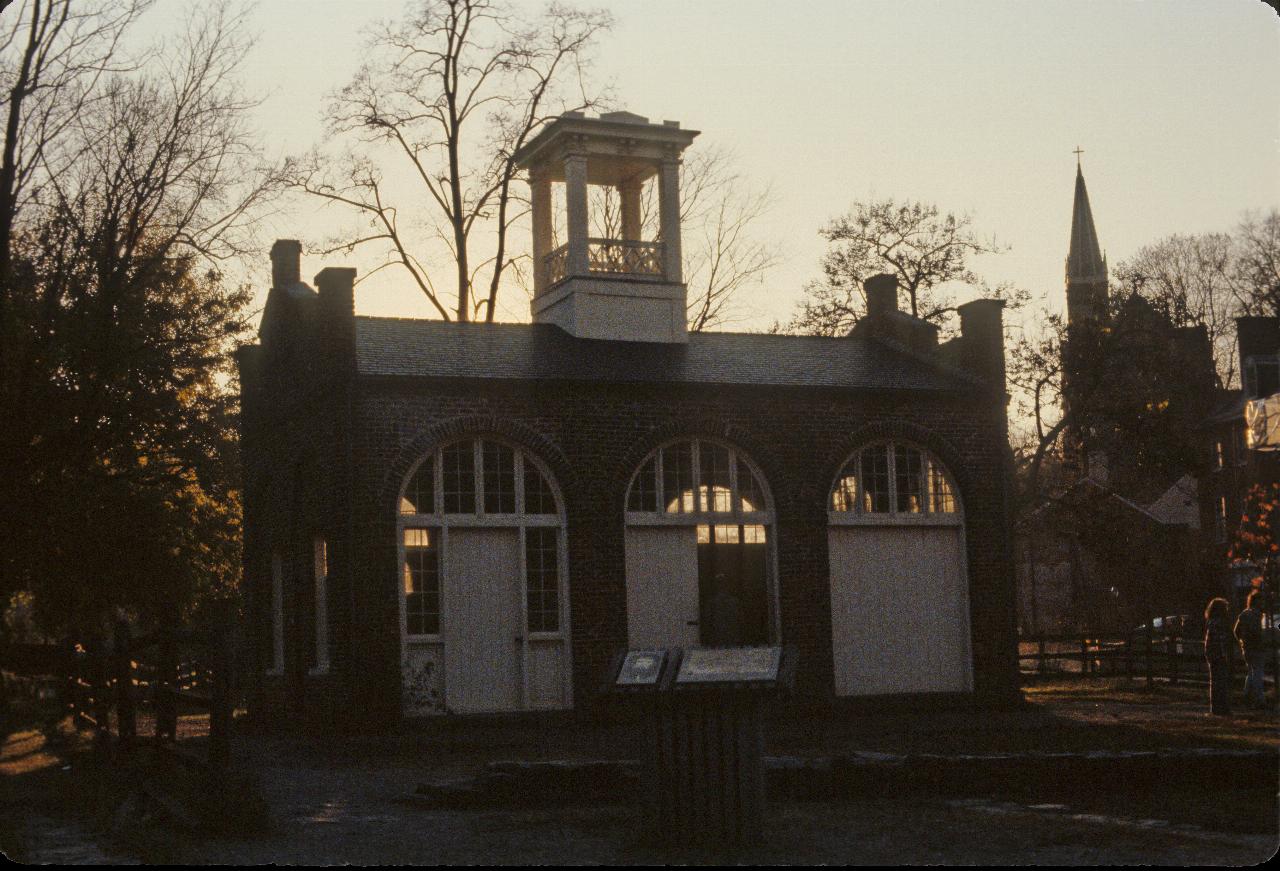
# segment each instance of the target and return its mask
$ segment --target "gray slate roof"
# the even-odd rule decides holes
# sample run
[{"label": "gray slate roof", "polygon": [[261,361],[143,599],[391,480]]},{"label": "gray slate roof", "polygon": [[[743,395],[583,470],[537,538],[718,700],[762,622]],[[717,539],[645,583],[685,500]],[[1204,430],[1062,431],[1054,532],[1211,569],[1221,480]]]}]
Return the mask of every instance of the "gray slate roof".
[{"label": "gray slate roof", "polygon": [[972,390],[977,382],[962,374],[911,356],[875,340],[713,332],[691,334],[687,345],[579,340],[550,324],[460,324],[433,320],[366,317],[356,317],[356,351],[358,372],[362,375],[416,377],[578,381],[620,383],[669,383],[849,388],[871,390],[951,391]]}]

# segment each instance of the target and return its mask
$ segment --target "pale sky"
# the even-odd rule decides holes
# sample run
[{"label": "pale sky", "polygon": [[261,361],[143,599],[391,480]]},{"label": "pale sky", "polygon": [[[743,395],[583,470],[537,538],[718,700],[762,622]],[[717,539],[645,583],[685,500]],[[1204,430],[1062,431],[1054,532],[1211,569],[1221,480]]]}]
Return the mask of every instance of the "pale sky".
[{"label": "pale sky", "polygon": [[[1259,0],[1073,0],[929,2],[925,0],[618,0],[606,3],[618,21],[596,51],[595,79],[612,86],[618,107],[704,131],[692,148],[718,144],[734,149],[742,173],[773,186],[777,201],[759,231],[779,244],[782,260],[762,289],[742,301],[751,317],[734,328],[760,328],[789,315],[805,281],[816,276],[824,245],[816,231],[856,200],[879,197],[919,199],[973,215],[978,228],[1012,249],[974,264],[989,281],[1014,281],[1061,309],[1077,145],[1084,149],[1083,163],[1100,239],[1113,265],[1163,235],[1232,229],[1244,210],[1280,207],[1280,33],[1275,12]],[[324,96],[350,79],[361,58],[361,30],[376,20],[399,17],[401,0],[261,0],[248,21],[259,40],[243,70],[246,83],[266,95],[255,119],[272,154],[303,152],[321,138]],[[359,290],[357,306],[361,313],[425,316],[430,310],[406,278],[389,272]],[[325,230],[310,202],[285,202],[263,235],[317,239]],[[505,318],[527,320],[527,304],[511,292],[503,308]],[[361,265],[341,256],[304,262],[304,278],[326,265]],[[159,0],[159,17],[182,10],[184,0]],[[265,250],[255,280],[265,290],[269,273]]]}]

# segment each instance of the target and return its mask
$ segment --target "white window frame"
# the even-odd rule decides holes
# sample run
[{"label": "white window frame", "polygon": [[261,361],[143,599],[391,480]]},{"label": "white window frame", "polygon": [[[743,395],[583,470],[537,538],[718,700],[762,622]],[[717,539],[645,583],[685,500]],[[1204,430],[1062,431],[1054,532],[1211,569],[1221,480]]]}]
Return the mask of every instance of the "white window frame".
[{"label": "white window frame", "polygon": [[317,535],[313,540],[314,608],[315,632],[314,636],[315,650],[315,664],[309,671],[309,675],[323,675],[328,673],[331,667],[329,651],[329,626],[327,609],[328,551],[327,540]]},{"label": "white window frame", "polygon": [[[862,444],[841,463],[826,496],[829,524],[837,526],[857,525],[862,526],[889,525],[958,526],[963,524],[963,505],[955,479],[947,467],[925,448],[904,440],[880,439]],[[940,470],[949,486],[957,510],[949,513],[932,511],[932,492],[928,493],[929,510],[915,513],[899,512],[897,508],[897,450],[899,446],[918,451],[926,462],[925,483],[929,486],[929,470],[934,467]],[[886,512],[864,511],[863,506],[864,476],[860,459],[865,450],[884,445],[888,450],[888,498],[890,510]],[[855,459],[858,463],[853,511],[840,511],[833,508],[833,496],[842,481],[842,473]]]},{"label": "white window frame", "polygon": [[[407,599],[404,584],[406,550],[404,542],[406,529],[431,528],[437,530],[438,584],[442,593],[449,581],[446,555],[451,527],[518,529],[519,573],[521,587],[519,613],[522,662],[527,663],[531,644],[535,642],[561,642],[566,664],[572,663],[569,596],[569,582],[565,502],[558,483],[547,466],[518,444],[498,437],[476,435],[443,444],[420,459],[405,476],[396,503],[397,517],[396,532],[401,645],[402,651],[409,645],[443,645],[447,615],[443,594],[439,606],[439,633],[409,633],[407,619]],[[532,527],[557,528],[558,627],[556,631],[529,632],[526,530]],[[515,512],[488,514],[484,510],[483,442],[497,443],[514,450]],[[442,456],[444,450],[466,440],[472,443],[474,465],[475,511],[462,513],[444,512]],[[424,463],[433,463],[433,513],[404,513],[400,511],[408,485]],[[553,514],[525,514],[525,463],[531,463],[551,490],[556,509]],[[564,668],[566,699],[572,700],[572,669]],[[523,693],[522,704],[528,708],[529,693],[527,669],[522,668]]]},{"label": "white window frame", "polygon": [[[696,438],[683,438],[665,443],[646,455],[631,477],[625,496],[625,517],[628,525],[666,526],[715,525],[762,525],[772,528],[775,516],[770,493],[764,477],[754,462],[730,443],[718,439]],[[663,453],[666,449],[689,442],[692,452],[691,474],[694,496],[694,506],[692,511],[669,512],[664,509],[668,501],[664,489]],[[730,510],[725,512],[709,510],[703,504],[703,489],[701,481],[701,446],[705,443],[725,448],[729,451]],[[630,510],[630,494],[640,473],[651,459],[655,464],[655,512]],[[738,475],[739,460],[745,464],[755,477],[760,486],[763,505],[754,511],[741,511]],[[771,542],[773,536],[771,528],[766,534]]]},{"label": "white window frame", "polygon": [[[631,476],[624,497],[624,516],[626,526],[672,527],[695,527],[707,525],[714,539],[714,526],[760,526],[765,528],[767,621],[771,643],[779,643],[782,636],[778,584],[776,515],[769,485],[759,467],[749,456],[727,441],[715,438],[685,437],[670,440],[660,445],[644,457]],[[691,477],[694,494],[694,510],[686,512],[667,512],[664,485],[663,454],[665,449],[689,443],[692,452]],[[728,449],[729,454],[730,510],[726,512],[709,510],[703,505],[701,473],[701,448],[704,443]],[[630,495],[638,477],[651,459],[655,464],[655,512],[630,510]],[[748,468],[758,484],[762,504],[756,511],[742,511],[738,477],[739,462]]]},{"label": "white window frame", "polygon": [[272,552],[271,557],[270,573],[271,595],[271,650],[272,660],[266,672],[267,675],[279,676],[284,674],[284,650],[283,559],[279,552]]}]

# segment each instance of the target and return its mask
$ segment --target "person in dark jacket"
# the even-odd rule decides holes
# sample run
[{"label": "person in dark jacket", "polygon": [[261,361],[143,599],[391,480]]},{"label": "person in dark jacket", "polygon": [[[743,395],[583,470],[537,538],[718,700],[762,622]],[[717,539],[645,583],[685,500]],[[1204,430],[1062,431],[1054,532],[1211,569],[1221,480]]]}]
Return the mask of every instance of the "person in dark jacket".
[{"label": "person in dark jacket", "polygon": [[1229,622],[1229,605],[1225,599],[1218,597],[1210,600],[1206,606],[1205,615],[1204,651],[1209,670],[1210,714],[1226,716],[1231,714],[1230,695],[1231,663],[1233,646]]},{"label": "person in dark jacket", "polygon": [[1251,707],[1262,707],[1265,703],[1265,693],[1263,679],[1267,651],[1263,630],[1261,604],[1262,591],[1255,589],[1249,595],[1246,601],[1246,610],[1242,611],[1238,617],[1233,632],[1239,642],[1247,668],[1245,691],[1246,702]]}]

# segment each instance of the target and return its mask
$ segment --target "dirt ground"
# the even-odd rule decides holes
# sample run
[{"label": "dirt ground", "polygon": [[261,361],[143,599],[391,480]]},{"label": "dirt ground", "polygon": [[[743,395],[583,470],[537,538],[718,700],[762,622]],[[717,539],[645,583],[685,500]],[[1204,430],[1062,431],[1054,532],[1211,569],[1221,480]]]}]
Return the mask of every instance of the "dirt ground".
[{"label": "dirt ground", "polygon": [[[636,815],[628,804],[458,810],[425,807],[406,800],[417,783],[473,773],[493,759],[612,758],[632,756],[628,726],[598,729],[549,722],[532,728],[500,724],[432,725],[388,738],[308,740],[244,736],[235,741],[236,766],[253,775],[271,810],[266,832],[199,837],[158,830],[128,846],[95,835],[94,823],[74,813],[75,770],[37,728],[11,729],[0,753],[0,843],[30,862],[61,860],[72,864],[141,858],[185,863],[392,864],[623,864],[723,862],[801,864],[1254,864],[1273,856],[1280,841],[1273,794],[1232,794],[1212,787],[1180,793],[1119,794],[1102,783],[1094,794],[1063,798],[1047,783],[1043,792],[957,796],[875,796],[839,802],[774,802],[759,845],[734,853],[679,852],[639,842]],[[1200,747],[1280,748],[1277,715],[1253,713],[1226,719],[1205,717],[1202,689],[1076,681],[1029,686],[1026,707],[996,714],[954,710],[775,721],[769,727],[769,752],[801,755],[866,750],[899,753]],[[1249,823],[1242,808],[1255,808]]]}]

